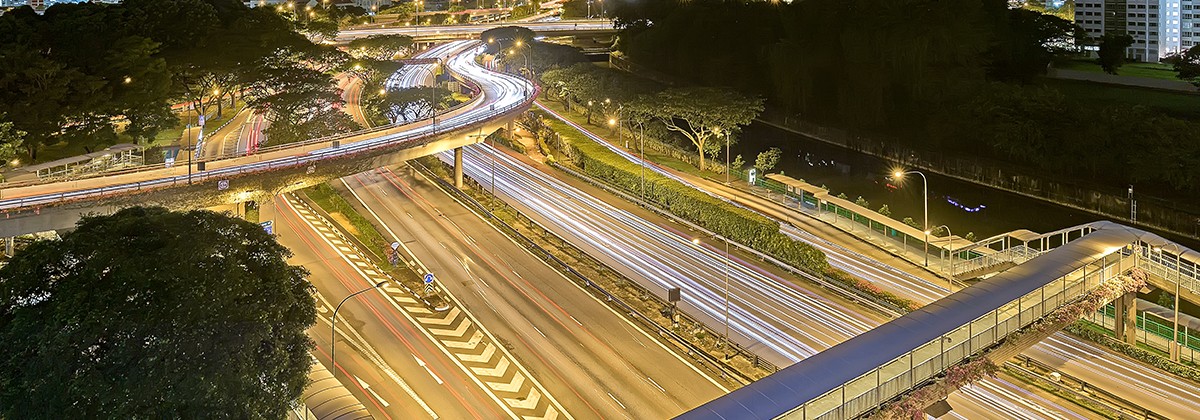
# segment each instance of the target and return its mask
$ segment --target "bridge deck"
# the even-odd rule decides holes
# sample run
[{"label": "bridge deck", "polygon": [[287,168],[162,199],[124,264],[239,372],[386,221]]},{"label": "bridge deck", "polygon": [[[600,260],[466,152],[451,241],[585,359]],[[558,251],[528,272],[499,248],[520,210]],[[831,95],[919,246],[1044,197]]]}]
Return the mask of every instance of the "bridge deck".
[{"label": "bridge deck", "polygon": [[1031,324],[1045,315],[1085,294],[1103,282],[1138,265],[1154,264],[1143,256],[1148,246],[1161,246],[1168,242],[1153,234],[1108,222],[1098,222],[1096,231],[987,280],[953,294],[791,366],[682,415],[683,419],[765,419],[769,418],[836,419],[857,417],[941,374],[945,369],[995,345],[1008,334]]}]

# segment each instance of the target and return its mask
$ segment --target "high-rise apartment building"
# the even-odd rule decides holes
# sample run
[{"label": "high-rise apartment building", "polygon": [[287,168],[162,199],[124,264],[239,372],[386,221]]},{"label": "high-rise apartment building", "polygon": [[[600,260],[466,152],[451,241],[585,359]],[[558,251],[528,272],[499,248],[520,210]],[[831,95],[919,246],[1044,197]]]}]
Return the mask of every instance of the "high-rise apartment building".
[{"label": "high-rise apartment building", "polygon": [[[1195,34],[1195,28],[1186,29],[1200,24],[1200,16],[1193,13],[1185,13],[1181,16],[1181,6],[1188,6],[1187,10],[1200,9],[1200,0],[1078,0],[1075,4],[1075,21],[1086,31],[1088,36],[1097,39],[1107,33],[1122,32],[1131,35],[1134,41],[1125,53],[1127,57],[1141,61],[1154,62],[1187,48],[1183,43],[1186,37],[1182,33]],[[1193,45],[1198,41],[1194,39],[1187,41]]]}]

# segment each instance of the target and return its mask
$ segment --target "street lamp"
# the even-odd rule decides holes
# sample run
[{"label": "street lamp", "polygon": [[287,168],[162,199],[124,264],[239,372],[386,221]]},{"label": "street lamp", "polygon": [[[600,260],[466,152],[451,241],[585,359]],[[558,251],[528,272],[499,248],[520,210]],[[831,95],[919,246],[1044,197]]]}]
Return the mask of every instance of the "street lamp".
[{"label": "street lamp", "polygon": [[911,174],[915,174],[920,175],[923,181],[924,222],[923,224],[924,236],[924,266],[928,268],[928,237],[929,233],[928,212],[928,196],[927,192],[928,182],[926,176],[918,170],[904,172],[902,171],[895,171],[894,175],[898,180],[902,179],[904,175]]},{"label": "street lamp", "polygon": [[331,371],[335,371],[335,366],[336,330],[336,326],[337,312],[344,303],[350,299],[356,296],[369,291],[386,285],[387,281],[381,281],[374,285],[351,294],[343,299],[334,310],[331,320],[331,345],[330,349],[331,361]]},{"label": "street lamp", "polygon": [[[1173,308],[1174,312],[1171,343],[1169,349],[1171,361],[1179,362],[1181,350],[1179,343],[1179,316],[1180,294],[1182,279],[1182,269],[1181,265],[1182,259],[1182,253],[1178,244],[1172,242],[1168,242],[1173,248],[1176,255],[1175,267],[1176,271],[1175,282],[1174,304]],[[1154,247],[1155,250],[1159,252],[1160,262],[1163,261],[1162,255],[1163,247]]]},{"label": "street lamp", "polygon": [[[730,279],[729,242],[728,238],[723,238],[725,243],[725,253],[722,260],[724,267],[724,292],[725,296],[724,317],[725,324],[724,339],[724,344],[723,348],[725,360],[729,360],[731,356],[729,352],[730,347],[730,336],[729,332],[730,326],[729,318],[730,310]],[[699,248],[701,247],[701,242],[699,238],[693,238],[691,243]]]},{"label": "street lamp", "polygon": [[[437,93],[435,89],[431,89],[431,96],[430,100],[431,112],[431,124],[434,135],[436,133],[436,108],[437,104],[436,95]],[[431,70],[425,67],[413,66],[414,69],[422,70],[428,72],[433,80],[432,88],[436,88],[437,86],[436,74]],[[440,66],[440,59],[438,64]]]}]

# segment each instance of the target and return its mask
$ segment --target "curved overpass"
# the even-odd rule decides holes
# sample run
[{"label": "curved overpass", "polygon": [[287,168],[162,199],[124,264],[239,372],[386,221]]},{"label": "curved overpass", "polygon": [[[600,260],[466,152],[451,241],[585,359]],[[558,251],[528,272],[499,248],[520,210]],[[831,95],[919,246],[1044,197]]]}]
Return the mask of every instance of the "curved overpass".
[{"label": "curved overpass", "polygon": [[392,34],[407,35],[418,41],[432,41],[475,38],[484,31],[502,26],[520,26],[532,30],[539,35],[552,36],[578,35],[582,36],[609,35],[617,33],[611,21],[581,20],[579,21],[533,22],[484,24],[431,26],[403,26],[357,29],[341,31],[334,41],[342,43],[355,39],[373,35]]},{"label": "curved overpass", "polygon": [[459,41],[432,48],[419,55],[426,57],[446,57],[446,66],[479,92],[471,101],[437,117],[436,122],[425,120],[400,126],[390,126],[262,149],[256,154],[229,158],[197,161],[194,168],[187,164],[173,167],[150,165],[117,172],[101,173],[89,178],[60,181],[0,184],[0,210],[6,213],[22,209],[52,206],[72,201],[89,200],[226,179],[247,174],[313,165],[318,162],[384,151],[408,149],[439,143],[445,133],[481,126],[527,109],[531,105],[536,88],[527,80],[485,69],[473,60],[483,46],[477,41]]}]

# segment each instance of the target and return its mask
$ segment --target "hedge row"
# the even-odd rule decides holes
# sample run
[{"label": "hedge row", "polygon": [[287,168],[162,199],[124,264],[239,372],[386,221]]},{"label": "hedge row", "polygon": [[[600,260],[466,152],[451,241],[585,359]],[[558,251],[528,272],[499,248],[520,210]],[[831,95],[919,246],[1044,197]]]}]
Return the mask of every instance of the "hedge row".
[{"label": "hedge row", "polygon": [[1200,382],[1200,371],[1174,362],[1168,358],[1113,338],[1101,332],[1089,327],[1081,320],[1071,324],[1064,328],[1065,331],[1096,343],[1103,345],[1123,354],[1167,372],[1192,381]]},{"label": "hedge row", "polygon": [[824,254],[809,244],[793,240],[780,232],[779,222],[725,202],[652,171],[645,171],[644,193],[641,167],[587,138],[576,130],[558,121],[537,116],[535,120],[525,122],[539,137],[543,137],[584,173],[609,184],[631,195],[638,196],[644,195],[645,200],[701,227],[760,251],[812,274],[828,278],[909,311],[920,307],[916,303],[880,289],[869,282],[855,278],[829,266]]}]

